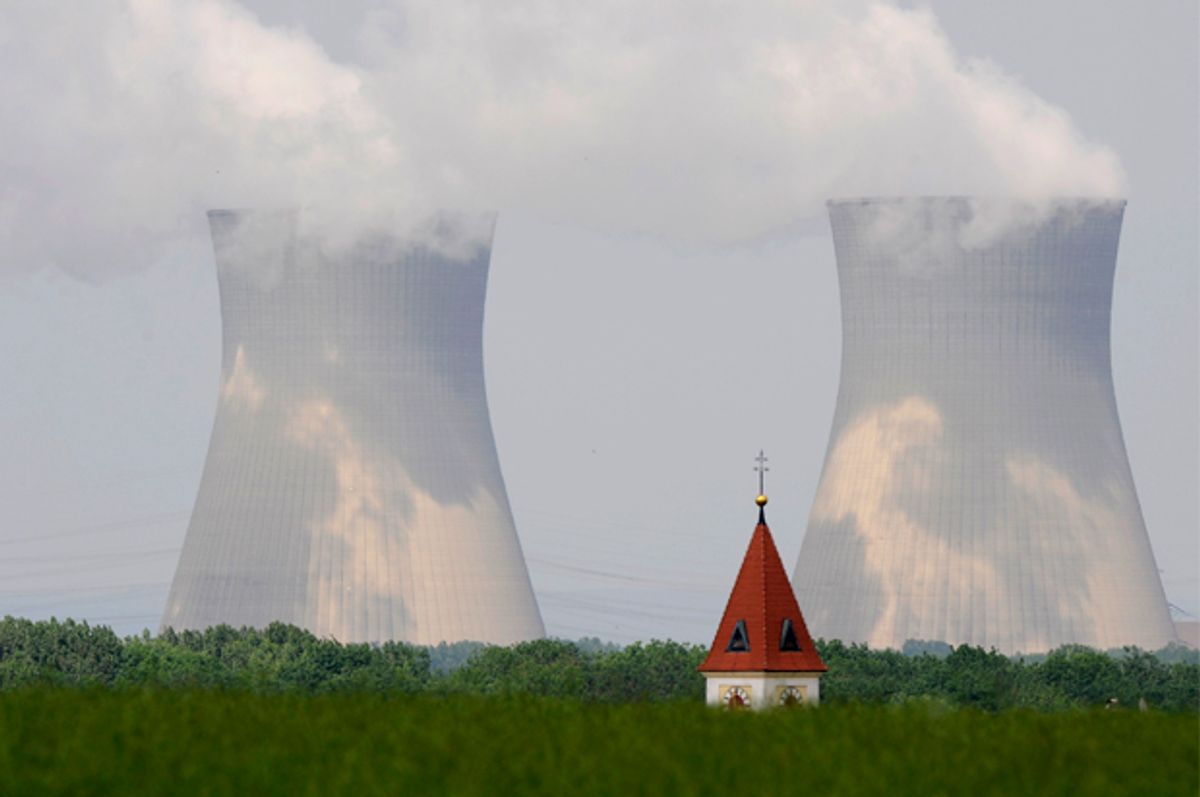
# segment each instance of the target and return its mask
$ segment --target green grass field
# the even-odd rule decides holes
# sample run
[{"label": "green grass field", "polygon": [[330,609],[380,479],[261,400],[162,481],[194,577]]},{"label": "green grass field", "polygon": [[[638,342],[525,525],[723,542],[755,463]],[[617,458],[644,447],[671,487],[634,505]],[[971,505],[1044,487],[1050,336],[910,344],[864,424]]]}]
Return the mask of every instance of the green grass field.
[{"label": "green grass field", "polygon": [[1200,789],[1198,715],[1109,711],[989,714],[920,704],[897,707],[836,706],[761,714],[717,712],[694,704],[589,705],[548,699],[406,698],[347,694],[318,696],[189,691],[83,691],[52,689],[0,693],[0,795],[271,794],[303,795],[540,794],[554,795],[765,794],[1077,794],[1196,795]]}]

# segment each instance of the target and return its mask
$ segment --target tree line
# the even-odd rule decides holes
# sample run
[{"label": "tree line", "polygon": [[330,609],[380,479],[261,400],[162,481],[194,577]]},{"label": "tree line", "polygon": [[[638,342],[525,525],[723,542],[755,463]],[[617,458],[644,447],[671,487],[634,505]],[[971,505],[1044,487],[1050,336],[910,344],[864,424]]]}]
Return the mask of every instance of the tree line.
[{"label": "tree line", "polygon": [[[35,621],[7,616],[0,623],[0,691],[30,686],[242,690],[256,693],[357,691],[396,694],[542,695],[596,702],[703,701],[705,681],[696,669],[708,650],[703,646],[663,640],[618,647],[589,638],[575,642],[548,638],[505,647],[466,642],[427,648],[393,641],[381,644],[343,644],[279,622],[261,630],[218,626],[202,631],[175,631],[120,638],[110,628],[72,621]],[[876,650],[835,641],[817,641],[818,650],[829,668],[821,684],[822,702],[895,703],[921,701],[993,711],[1012,708],[1054,710],[1103,705],[1182,711],[1200,710],[1200,653],[1175,646],[1154,654],[1134,648],[1105,652],[1069,645],[1038,657],[1011,657],[977,647],[912,642],[904,651]]]}]

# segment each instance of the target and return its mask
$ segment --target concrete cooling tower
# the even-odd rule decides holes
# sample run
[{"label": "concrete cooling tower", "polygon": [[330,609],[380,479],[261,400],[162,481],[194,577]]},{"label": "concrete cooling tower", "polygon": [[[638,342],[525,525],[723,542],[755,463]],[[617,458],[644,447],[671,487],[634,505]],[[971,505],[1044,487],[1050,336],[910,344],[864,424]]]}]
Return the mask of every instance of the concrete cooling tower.
[{"label": "concrete cooling tower", "polygon": [[1109,331],[1113,279],[1124,201],[1069,200],[1038,207],[1016,202],[928,198],[836,201],[829,204],[842,300],[843,345],[840,386],[827,456],[793,581],[813,635],[900,649],[910,638],[994,647],[1004,652],[1038,652],[1071,642],[1106,648],[1132,644],[1156,650],[1175,636],[1137,499],[1119,424],[1110,367]]},{"label": "concrete cooling tower", "polygon": [[488,414],[482,360],[482,320],[491,247],[482,245],[460,258],[384,236],[364,236],[332,257],[301,232],[297,213],[212,211],[209,217],[217,264],[223,327],[223,363],[218,407],[203,476],[163,621],[164,627],[201,629],[219,623],[260,627],[279,620],[343,642],[401,640],[424,644],[468,639],[503,644],[542,636],[544,632],[506,496]]}]

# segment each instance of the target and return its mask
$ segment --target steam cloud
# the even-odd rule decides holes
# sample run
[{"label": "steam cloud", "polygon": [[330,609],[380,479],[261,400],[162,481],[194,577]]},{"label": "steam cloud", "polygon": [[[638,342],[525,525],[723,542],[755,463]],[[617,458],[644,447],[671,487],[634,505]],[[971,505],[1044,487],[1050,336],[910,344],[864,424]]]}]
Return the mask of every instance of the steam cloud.
[{"label": "steam cloud", "polygon": [[7,111],[0,143],[0,251],[6,272],[55,264],[85,278],[144,264],[203,227],[206,208],[320,205],[330,233],[352,235],[364,225],[397,228],[398,220],[425,220],[438,211],[518,211],[610,230],[666,236],[681,242],[725,242],[760,235],[817,214],[830,195],[963,194],[1029,197],[1121,194],[1125,177],[1113,151],[1083,139],[1065,112],[1045,102],[989,62],[960,58],[929,11],[844,0],[742,4],[618,0],[602,3],[379,1],[365,15],[354,62],[336,62],[302,30],[271,28],[231,0],[92,0],[73,4],[5,3],[0,10],[0,99]]}]

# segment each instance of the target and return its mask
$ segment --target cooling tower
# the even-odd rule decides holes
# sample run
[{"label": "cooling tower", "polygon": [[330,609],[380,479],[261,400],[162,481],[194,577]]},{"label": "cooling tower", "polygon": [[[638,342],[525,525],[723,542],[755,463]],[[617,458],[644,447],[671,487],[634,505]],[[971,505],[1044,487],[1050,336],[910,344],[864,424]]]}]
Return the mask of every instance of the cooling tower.
[{"label": "cooling tower", "polygon": [[544,635],[503,483],[486,402],[482,355],[482,325],[490,247],[484,243],[460,258],[384,235],[362,237],[331,255],[302,231],[296,212],[212,211],[209,216],[218,272],[223,330],[222,373],[218,406],[203,475],[162,625],[198,629],[220,623],[260,627],[279,620],[343,642],[402,640],[422,644],[469,639],[504,644]]},{"label": "cooling tower", "polygon": [[1111,375],[1109,340],[1112,287],[1124,201],[1068,200],[1041,205],[956,198],[833,201],[829,205],[842,301],[843,346],[841,380],[829,446],[793,582],[814,636],[895,648],[914,638],[994,647],[1004,652],[1037,652],[1071,642],[1106,648],[1132,644],[1155,650],[1175,637],[1138,503],[1121,433]]}]

